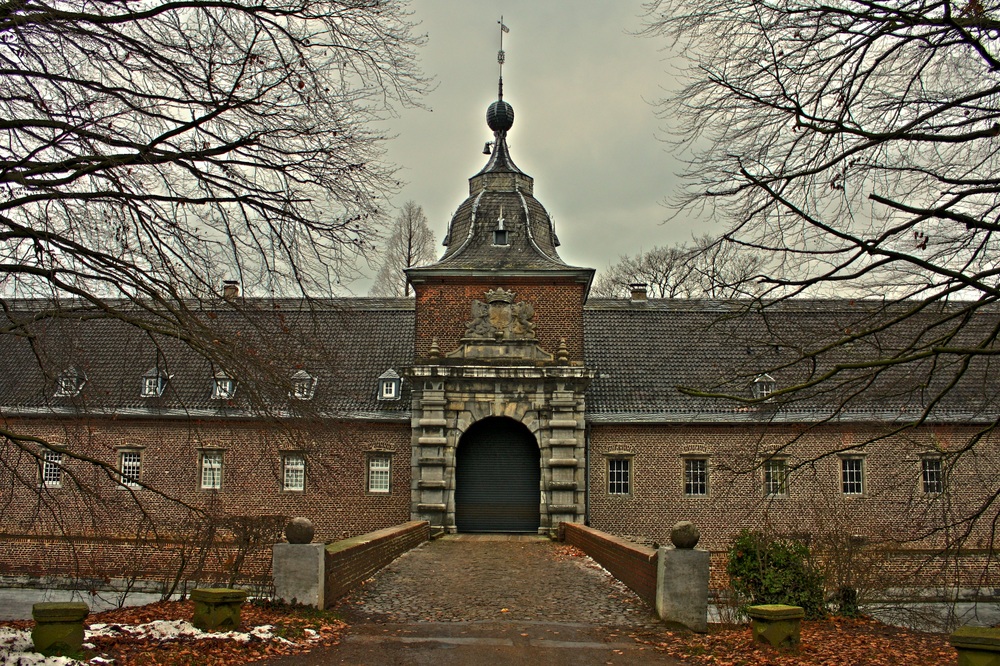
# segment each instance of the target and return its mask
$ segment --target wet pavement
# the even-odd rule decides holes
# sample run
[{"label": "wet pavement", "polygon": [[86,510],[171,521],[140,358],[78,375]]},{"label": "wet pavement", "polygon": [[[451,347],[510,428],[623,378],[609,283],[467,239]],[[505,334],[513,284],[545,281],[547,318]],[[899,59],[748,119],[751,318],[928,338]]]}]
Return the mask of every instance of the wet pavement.
[{"label": "wet pavement", "polygon": [[572,548],[532,535],[450,535],[404,554],[333,608],[350,624],[340,645],[301,655],[266,662],[275,666],[297,664],[433,664],[437,666],[456,664],[532,664],[538,666],[609,664],[675,664],[679,663],[630,638],[634,635],[647,635],[662,628],[649,606],[591,560],[576,554]]}]

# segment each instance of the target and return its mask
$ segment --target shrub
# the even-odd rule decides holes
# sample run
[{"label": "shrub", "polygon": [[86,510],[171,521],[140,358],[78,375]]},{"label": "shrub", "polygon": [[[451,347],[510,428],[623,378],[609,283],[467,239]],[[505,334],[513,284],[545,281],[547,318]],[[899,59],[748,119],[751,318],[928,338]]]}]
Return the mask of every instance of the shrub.
[{"label": "shrub", "polygon": [[742,609],[756,604],[783,604],[801,606],[810,620],[825,617],[823,575],[811,565],[809,548],[801,541],[773,536],[744,529],[734,540],[730,546],[727,572]]}]

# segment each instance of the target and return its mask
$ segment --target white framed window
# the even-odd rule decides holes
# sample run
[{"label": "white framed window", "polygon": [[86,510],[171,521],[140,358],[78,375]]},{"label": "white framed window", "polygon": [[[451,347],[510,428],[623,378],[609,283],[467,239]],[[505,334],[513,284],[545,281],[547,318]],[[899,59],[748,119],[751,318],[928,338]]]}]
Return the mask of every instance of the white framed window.
[{"label": "white framed window", "polygon": [[377,493],[384,494],[390,492],[391,470],[391,457],[389,454],[373,453],[368,455],[368,478],[367,489],[369,493]]},{"label": "white framed window", "polygon": [[60,451],[47,450],[42,453],[40,476],[41,486],[48,488],[61,488],[63,455]]},{"label": "white framed window", "polygon": [[163,393],[167,383],[168,377],[160,371],[156,369],[152,369],[143,376],[141,382],[141,397],[145,398],[160,397]]},{"label": "white framed window", "polygon": [[60,373],[56,380],[56,385],[54,397],[74,397],[80,394],[87,380],[83,372],[75,368],[71,368],[61,373]]},{"label": "white framed window", "polygon": [[943,466],[941,457],[925,457],[921,459],[921,476],[923,494],[934,495],[944,493],[945,479]]},{"label": "white framed window", "polygon": [[217,375],[213,380],[212,398],[219,400],[227,400],[234,397],[236,389],[236,381],[224,375]]},{"label": "white framed window", "polygon": [[142,455],[140,451],[125,451],[120,451],[118,457],[120,478],[119,476],[119,482],[122,487],[135,489],[140,488]]},{"label": "white framed window", "polygon": [[841,484],[843,495],[859,496],[865,494],[865,485],[864,458],[857,456],[846,456],[841,458]]},{"label": "white framed window", "polygon": [[755,399],[764,399],[769,397],[776,389],[776,381],[769,374],[761,374],[756,377],[752,384],[752,394]]},{"label": "white framed window", "polygon": [[300,370],[292,375],[291,384],[291,395],[294,399],[305,401],[312,400],[315,394],[315,390],[318,379],[314,377],[304,370]]},{"label": "white framed window", "polygon": [[201,475],[200,488],[208,490],[216,490],[221,488],[223,468],[223,451],[216,451],[206,450],[201,452],[200,469]]},{"label": "white framed window", "polygon": [[290,453],[283,456],[283,491],[301,492],[305,490],[305,469],[306,465],[305,456],[299,453]]},{"label": "white framed window", "polygon": [[631,460],[628,458],[608,458],[608,493],[614,495],[631,495]]},{"label": "white framed window", "polygon": [[694,497],[707,496],[709,488],[708,463],[708,458],[686,458],[684,461],[684,495]]},{"label": "white framed window", "polygon": [[786,496],[788,492],[787,482],[788,478],[788,474],[787,461],[783,458],[772,458],[764,461],[763,467],[764,479],[764,494],[768,497],[775,497]]},{"label": "white framed window", "polygon": [[398,400],[401,396],[401,392],[402,378],[391,368],[378,377],[378,400]]}]

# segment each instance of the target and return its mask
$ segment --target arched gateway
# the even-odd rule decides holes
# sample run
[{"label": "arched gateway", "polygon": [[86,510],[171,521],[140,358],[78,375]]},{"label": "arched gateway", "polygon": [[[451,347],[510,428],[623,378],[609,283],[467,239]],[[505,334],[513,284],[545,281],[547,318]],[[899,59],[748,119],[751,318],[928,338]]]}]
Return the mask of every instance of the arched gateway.
[{"label": "arched gateway", "polygon": [[512,419],[492,417],[474,423],[461,438],[456,453],[456,476],[455,499],[456,525],[459,532],[537,532],[540,525],[540,451],[535,438],[525,426]]}]

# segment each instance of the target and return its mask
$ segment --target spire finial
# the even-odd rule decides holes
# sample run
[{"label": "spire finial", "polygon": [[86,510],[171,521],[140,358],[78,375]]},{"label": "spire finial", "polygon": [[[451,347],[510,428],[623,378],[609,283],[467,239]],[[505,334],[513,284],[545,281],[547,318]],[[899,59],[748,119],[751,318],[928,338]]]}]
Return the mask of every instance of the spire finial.
[{"label": "spire finial", "polygon": [[[487,124],[494,133],[496,137],[495,145],[499,148],[502,137],[511,127],[513,122],[513,108],[503,100],[503,89],[502,70],[505,59],[505,52],[503,48],[503,35],[511,31],[504,23],[502,15],[498,22],[500,29],[500,48],[498,52],[499,78],[498,100],[490,105],[487,111]],[[488,150],[484,149],[484,154],[489,154]]]},{"label": "spire finial", "polygon": [[503,49],[503,37],[504,33],[509,33],[509,28],[504,23],[502,15],[501,18],[498,22],[500,29],[500,47],[498,51],[499,76],[498,95],[499,100],[503,100],[503,91],[502,70],[505,59],[505,52]]}]

